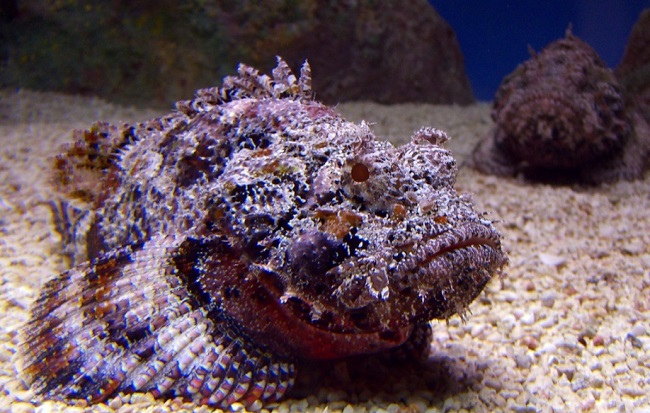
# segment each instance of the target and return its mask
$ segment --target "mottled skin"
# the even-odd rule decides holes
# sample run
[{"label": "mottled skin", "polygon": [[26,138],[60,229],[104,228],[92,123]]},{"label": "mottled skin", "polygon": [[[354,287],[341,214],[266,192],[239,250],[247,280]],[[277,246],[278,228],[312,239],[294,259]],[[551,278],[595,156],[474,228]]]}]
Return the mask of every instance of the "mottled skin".
[{"label": "mottled skin", "polygon": [[622,89],[612,70],[607,68],[594,50],[567,30],[565,38],[553,42],[539,53],[531,52],[532,57],[504,79],[495,96],[492,113],[495,126],[476,148],[469,164],[482,172],[504,176],[523,175],[531,180],[553,181],[565,183],[576,182],[595,184],[623,179],[639,179],[647,167],[650,150],[650,128],[644,119],[633,108],[627,107]]},{"label": "mottled skin", "polygon": [[429,320],[461,314],[506,261],[493,224],[476,213],[468,197],[458,195],[453,188],[457,168],[454,159],[442,146],[448,137],[441,131],[428,128],[416,132],[409,144],[399,148],[375,139],[366,125],[346,122],[330,108],[311,99],[309,67],[305,64],[298,80],[281,59],[271,78],[242,65],[238,76],[225,78],[223,87],[199,90],[194,100],[177,103],[178,110],[157,120],[117,127],[102,123],[75,135],[76,143],[57,159],[57,181],[69,201],[58,203],[59,224],[75,267],[46,283],[23,334],[24,377],[36,392],[45,398],[103,400],[120,392],[146,391],[161,397],[177,396],[223,408],[239,402],[252,411],[283,396],[295,378],[294,362],[304,359],[331,359],[386,350],[428,346]]}]

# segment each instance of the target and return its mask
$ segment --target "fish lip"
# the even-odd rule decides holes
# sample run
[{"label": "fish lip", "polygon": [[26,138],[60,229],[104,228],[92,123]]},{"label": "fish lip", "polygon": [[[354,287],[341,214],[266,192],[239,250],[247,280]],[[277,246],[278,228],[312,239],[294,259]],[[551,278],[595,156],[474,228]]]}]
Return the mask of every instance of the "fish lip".
[{"label": "fish lip", "polygon": [[409,259],[401,268],[402,277],[406,277],[407,285],[417,285],[418,309],[411,314],[410,320],[423,319],[446,319],[457,313],[463,317],[469,304],[482,292],[485,286],[508,263],[507,255],[502,251],[499,233],[489,224],[480,221],[465,223],[442,232],[431,233]]},{"label": "fish lip", "polygon": [[[506,254],[502,251],[499,233],[489,224],[473,221],[441,231],[433,232],[424,238],[421,246],[415,250],[412,256],[400,266],[400,272],[410,280],[408,284],[418,286],[420,293],[426,296],[433,296],[441,294],[452,294],[463,308],[476,298],[486,284],[508,261]],[[447,317],[460,309],[440,308],[431,318]]]},{"label": "fish lip", "polygon": [[417,249],[416,253],[404,265],[405,271],[411,271],[439,257],[448,252],[465,249],[474,246],[486,246],[498,253],[498,257],[505,255],[501,252],[500,239],[500,235],[495,229],[482,223],[470,222],[457,227],[451,228],[441,232],[428,234],[424,239],[423,246]]}]

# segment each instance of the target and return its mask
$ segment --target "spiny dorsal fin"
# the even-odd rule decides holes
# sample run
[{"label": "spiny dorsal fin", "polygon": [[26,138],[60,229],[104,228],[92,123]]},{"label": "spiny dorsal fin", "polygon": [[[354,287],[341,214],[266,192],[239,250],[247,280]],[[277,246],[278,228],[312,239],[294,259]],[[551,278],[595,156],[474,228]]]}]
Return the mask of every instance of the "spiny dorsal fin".
[{"label": "spiny dorsal fin", "polygon": [[219,89],[221,101],[229,101],[247,98],[263,98],[273,96],[273,87],[271,79],[266,75],[261,75],[257,69],[241,63],[238,67],[238,76],[228,76],[224,78],[222,87]]},{"label": "spiny dorsal fin", "polygon": [[301,67],[300,76],[298,80],[298,83],[300,94],[299,98],[302,100],[313,100],[312,79],[311,69],[309,64],[307,60],[306,60]]},{"label": "spiny dorsal fin", "polygon": [[274,83],[273,88],[274,88],[273,97],[279,97],[287,93],[291,97],[296,96],[298,88],[297,83],[297,79],[285,61],[278,56],[277,58],[277,66],[272,71]]},{"label": "spiny dorsal fin", "polygon": [[565,31],[565,38],[569,39],[570,38],[574,37],[572,30],[572,23],[569,23],[566,30]]},{"label": "spiny dorsal fin", "polygon": [[213,87],[198,90],[193,100],[177,102],[176,108],[187,115],[191,116],[196,113],[206,111],[219,104],[242,99],[265,99],[269,98],[305,101],[313,100],[311,70],[307,60],[302,66],[299,79],[295,76],[285,61],[277,56],[277,66],[272,71],[272,78],[264,74],[260,74],[258,70],[241,63],[238,68],[238,75],[225,77],[220,88]]},{"label": "spiny dorsal fin", "polygon": [[527,49],[528,47],[528,52],[531,58],[535,58],[537,56],[537,52],[535,50],[532,46],[533,45],[528,44]]}]

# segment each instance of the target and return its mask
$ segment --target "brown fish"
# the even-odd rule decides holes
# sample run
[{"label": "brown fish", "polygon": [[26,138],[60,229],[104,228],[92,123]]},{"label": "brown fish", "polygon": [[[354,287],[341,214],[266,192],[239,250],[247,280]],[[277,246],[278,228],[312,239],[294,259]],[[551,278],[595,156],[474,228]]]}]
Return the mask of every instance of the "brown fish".
[{"label": "brown fish", "polygon": [[650,155],[650,127],[634,106],[628,104],[622,87],[611,69],[607,68],[594,49],[574,35],[569,28],[565,37],[550,44],[539,53],[531,52],[531,58],[520,65],[503,80],[495,96],[492,113],[495,126],[475,149],[469,164],[482,172],[505,176],[521,175],[532,180],[565,183],[575,182],[593,184],[624,179],[639,179],[647,168]]},{"label": "brown fish", "polygon": [[150,392],[157,397],[183,397],[199,403],[226,408],[237,402],[252,410],[282,397],[294,381],[296,360],[332,359],[396,348],[426,336],[431,318],[444,319],[463,311],[507,261],[492,223],[475,212],[469,199],[453,190],[457,164],[443,145],[447,138],[444,132],[430,128],[417,131],[408,144],[399,148],[375,139],[367,125],[345,122],[336,112],[312,99],[309,65],[305,64],[298,79],[281,59],[271,78],[243,65],[238,76],[226,78],[222,87],[199,90],[193,100],[180,102],[172,114],[142,123],[117,127],[102,122],[75,134],[76,143],[57,159],[57,180],[67,199],[58,204],[59,226],[75,266],[46,283],[24,331],[24,378],[42,398],[104,400],[120,392]]}]

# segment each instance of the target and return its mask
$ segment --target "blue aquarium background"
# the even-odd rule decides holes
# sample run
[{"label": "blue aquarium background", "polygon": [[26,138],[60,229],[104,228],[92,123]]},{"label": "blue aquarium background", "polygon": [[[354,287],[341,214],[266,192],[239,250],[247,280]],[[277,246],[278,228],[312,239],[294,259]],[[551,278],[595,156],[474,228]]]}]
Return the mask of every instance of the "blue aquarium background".
[{"label": "blue aquarium background", "polygon": [[528,1],[444,0],[429,0],[431,4],[456,32],[464,56],[467,74],[470,79],[476,100],[490,101],[504,76],[529,57],[528,44],[538,51],[551,42],[563,36],[568,25],[572,25],[573,33],[591,45],[599,54],[609,67],[614,67],[622,56],[625,44],[632,27],[643,9],[650,6],[650,0],[609,1],[605,0],[549,0],[537,2]]}]

